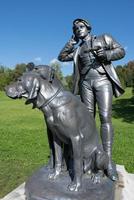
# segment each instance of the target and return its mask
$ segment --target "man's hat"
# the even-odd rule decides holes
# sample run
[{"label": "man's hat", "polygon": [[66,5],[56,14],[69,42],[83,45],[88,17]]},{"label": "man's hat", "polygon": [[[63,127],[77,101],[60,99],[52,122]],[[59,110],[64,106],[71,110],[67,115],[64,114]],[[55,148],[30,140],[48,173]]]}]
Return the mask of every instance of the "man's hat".
[{"label": "man's hat", "polygon": [[91,25],[87,20],[78,18],[74,20],[73,23],[73,30],[75,30],[75,25],[80,22],[82,22],[88,29],[89,30],[91,31],[91,27],[92,29]]}]

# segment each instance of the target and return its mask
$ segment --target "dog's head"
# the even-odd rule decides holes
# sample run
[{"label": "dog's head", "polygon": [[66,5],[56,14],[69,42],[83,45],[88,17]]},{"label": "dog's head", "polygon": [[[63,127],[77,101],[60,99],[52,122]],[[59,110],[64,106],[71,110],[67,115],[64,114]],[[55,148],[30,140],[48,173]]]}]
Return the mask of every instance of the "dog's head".
[{"label": "dog's head", "polygon": [[48,82],[52,82],[54,78],[55,74],[55,70],[51,67],[47,65],[37,65],[39,66],[35,66],[33,69],[33,71],[37,73],[44,79],[50,81]]},{"label": "dog's head", "polygon": [[46,65],[38,65],[40,66],[35,66],[33,70],[31,71],[25,72],[21,77],[20,76],[16,82],[10,85],[5,88],[6,94],[8,96],[11,98],[19,98],[24,97],[28,100],[26,102],[27,104],[32,102],[33,104],[33,100],[34,100],[37,98],[40,88],[42,82],[46,83],[47,82],[50,84],[52,84],[54,77],[54,69]]},{"label": "dog's head", "polygon": [[19,77],[17,81],[12,84],[11,84],[5,88],[6,94],[11,98],[19,98],[24,97],[28,99],[33,99],[37,97],[37,94],[39,90],[39,82],[40,78],[39,74],[38,74],[34,72],[28,72],[24,73],[21,77]]}]

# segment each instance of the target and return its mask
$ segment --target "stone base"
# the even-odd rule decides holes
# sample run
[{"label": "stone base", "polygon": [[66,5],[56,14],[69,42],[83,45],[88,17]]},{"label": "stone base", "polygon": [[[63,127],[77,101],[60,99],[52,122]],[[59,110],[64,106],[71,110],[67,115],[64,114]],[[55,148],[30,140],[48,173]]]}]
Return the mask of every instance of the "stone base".
[{"label": "stone base", "polygon": [[70,192],[67,188],[69,184],[71,181],[69,176],[68,173],[61,174],[56,180],[50,180],[48,179],[48,175],[50,172],[47,167],[43,167],[33,174],[33,176],[29,178],[26,184],[25,188],[25,192],[27,199],[28,200],[83,200],[81,199],[88,200],[114,200],[115,187],[115,183],[110,180],[106,177],[102,179],[101,183],[97,184],[93,183],[90,176],[86,174],[83,178],[83,185],[82,189],[78,192]]},{"label": "stone base", "polygon": [[15,189],[11,192],[1,199],[0,200],[26,200],[25,191],[25,181],[24,183],[20,185]]},{"label": "stone base", "polygon": [[[131,174],[126,171],[124,167],[125,166],[117,165],[117,169],[119,176],[119,180],[116,185],[115,192],[115,199],[113,200],[132,200],[134,199],[133,195],[134,181],[134,174]],[[25,191],[25,183],[22,184],[14,190],[8,194],[3,198],[0,200],[26,200]]]}]

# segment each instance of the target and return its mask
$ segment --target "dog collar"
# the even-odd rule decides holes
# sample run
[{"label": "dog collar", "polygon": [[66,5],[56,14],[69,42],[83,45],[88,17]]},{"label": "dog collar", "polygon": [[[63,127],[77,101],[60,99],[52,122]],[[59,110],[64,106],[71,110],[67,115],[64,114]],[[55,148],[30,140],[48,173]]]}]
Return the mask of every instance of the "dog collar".
[{"label": "dog collar", "polygon": [[39,108],[40,109],[48,105],[60,92],[63,88],[61,86],[57,91],[50,99],[46,100],[46,102],[42,104]]}]

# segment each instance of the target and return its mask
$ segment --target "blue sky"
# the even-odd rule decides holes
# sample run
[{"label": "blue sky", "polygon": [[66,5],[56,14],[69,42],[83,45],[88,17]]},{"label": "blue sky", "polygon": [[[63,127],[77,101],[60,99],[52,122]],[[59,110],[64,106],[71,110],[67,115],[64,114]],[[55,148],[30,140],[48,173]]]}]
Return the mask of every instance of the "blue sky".
[{"label": "blue sky", "polygon": [[[83,18],[89,20],[92,25],[92,33],[96,35],[104,33],[109,33],[118,41],[123,45],[126,50],[126,54],[125,58],[115,63],[115,65],[121,64],[125,64],[129,61],[134,59],[134,0],[99,0],[101,1],[86,0],[80,1],[82,0],[0,0],[0,64],[4,65],[8,67],[14,67],[18,63],[27,63],[32,61],[38,64],[49,64],[51,61],[56,59],[60,51],[64,45],[70,38],[72,34],[72,21],[76,18]],[[67,63],[69,64],[64,64],[62,68],[65,75],[72,73],[72,68],[71,63]]]}]

